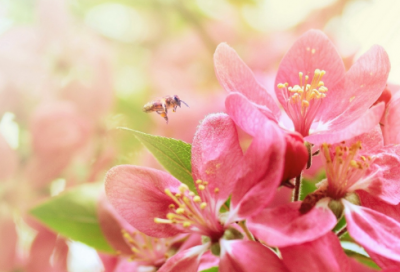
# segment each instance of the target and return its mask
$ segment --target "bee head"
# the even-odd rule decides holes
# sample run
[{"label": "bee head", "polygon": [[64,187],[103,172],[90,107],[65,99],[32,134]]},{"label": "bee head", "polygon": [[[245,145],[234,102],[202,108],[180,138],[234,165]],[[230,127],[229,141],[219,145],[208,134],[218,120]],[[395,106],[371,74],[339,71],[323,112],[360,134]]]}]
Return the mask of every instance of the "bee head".
[{"label": "bee head", "polygon": [[174,95],[174,99],[176,103],[180,108],[181,106],[181,101],[178,96],[179,95]]}]

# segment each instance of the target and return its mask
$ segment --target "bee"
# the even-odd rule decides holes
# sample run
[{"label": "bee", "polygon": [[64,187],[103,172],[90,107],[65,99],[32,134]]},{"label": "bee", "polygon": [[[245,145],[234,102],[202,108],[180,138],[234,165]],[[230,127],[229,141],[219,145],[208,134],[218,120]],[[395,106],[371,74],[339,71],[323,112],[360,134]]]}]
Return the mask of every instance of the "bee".
[{"label": "bee", "polygon": [[167,124],[168,124],[168,109],[172,108],[172,111],[175,112],[178,106],[181,107],[181,103],[182,103],[188,107],[189,107],[186,103],[179,98],[177,94],[172,96],[166,96],[162,98],[145,104],[143,108],[143,111],[147,113],[151,112],[155,112],[165,119]]}]

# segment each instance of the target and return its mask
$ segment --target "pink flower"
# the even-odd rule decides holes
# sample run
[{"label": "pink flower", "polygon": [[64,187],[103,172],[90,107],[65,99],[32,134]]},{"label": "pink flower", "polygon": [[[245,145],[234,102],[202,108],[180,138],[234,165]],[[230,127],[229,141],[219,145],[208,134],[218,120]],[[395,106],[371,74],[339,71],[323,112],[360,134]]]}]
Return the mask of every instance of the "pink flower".
[{"label": "pink flower", "polygon": [[[360,244],[370,251],[396,261],[400,261],[400,223],[387,216],[366,207],[360,206],[359,192],[363,191],[391,205],[397,205],[400,201],[400,187],[398,182],[400,175],[398,167],[400,160],[400,146],[383,146],[383,139],[378,125],[372,132],[356,137],[349,141],[334,145],[323,144],[320,148],[325,158],[327,178],[319,184],[319,189],[306,197],[302,203],[297,202],[264,211],[256,217],[251,218],[248,222],[249,229],[260,239],[273,246],[283,247],[311,241],[330,231],[336,223],[336,218],[340,218],[344,213],[347,223],[347,228],[351,236]],[[280,213],[286,215],[279,218]]]},{"label": "pink flower", "polygon": [[[374,46],[365,54],[346,72],[342,61],[333,45],[321,31],[312,30],[305,33],[291,48],[281,62],[276,78],[275,92],[277,97],[293,124],[294,130],[304,136],[306,141],[316,144],[327,142],[333,143],[348,139],[369,131],[378,123],[383,112],[384,106],[380,104],[369,109],[380,96],[385,87],[390,68],[390,64],[386,53],[380,46]],[[233,103],[231,96],[240,93],[258,106],[268,118],[283,123],[280,110],[266,90],[256,81],[252,72],[243,62],[232,48],[223,43],[218,46],[214,56],[214,63],[217,76],[220,83],[230,94],[227,99],[228,104]],[[235,103],[232,107],[241,106]]]},{"label": "pink flower", "polygon": [[155,271],[163,265],[168,258],[180,251],[200,244],[201,240],[200,236],[195,236],[181,235],[173,237],[163,238],[156,238],[150,237],[136,230],[120,216],[116,212],[108,201],[102,196],[98,203],[98,216],[101,229],[107,240],[117,252],[118,256],[111,257],[103,254],[99,254],[104,264],[107,271],[123,271],[129,267],[129,271],[139,271],[145,267],[148,269],[152,268]]},{"label": "pink flower", "polygon": [[[106,193],[111,203],[124,219],[141,232],[154,237],[168,237],[181,233],[195,233],[205,236],[204,244],[181,252],[171,258],[159,271],[197,271],[201,255],[209,250],[220,256],[220,271],[232,271],[231,267],[240,267],[245,271],[264,271],[266,267],[271,267],[270,271],[286,271],[278,257],[269,249],[256,242],[241,240],[243,236],[232,223],[246,218],[260,211],[270,202],[281,180],[283,165],[284,141],[280,130],[272,123],[264,122],[260,128],[253,127],[254,139],[247,151],[243,156],[237,137],[235,126],[226,114],[215,114],[207,116],[196,133],[192,147],[192,172],[198,195],[191,191],[172,176],[163,172],[142,167],[124,165],[115,167],[108,172],[106,179]],[[230,211],[222,214],[220,210],[232,192]]]}]

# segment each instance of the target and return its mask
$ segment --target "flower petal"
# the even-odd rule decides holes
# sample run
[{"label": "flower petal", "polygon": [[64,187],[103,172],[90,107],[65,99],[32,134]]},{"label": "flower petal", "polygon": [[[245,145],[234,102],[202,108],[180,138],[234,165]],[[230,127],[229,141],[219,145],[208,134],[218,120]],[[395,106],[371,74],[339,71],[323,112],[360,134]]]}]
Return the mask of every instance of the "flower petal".
[{"label": "flower petal", "polygon": [[114,167],[108,171],[105,184],[106,194],[109,200],[116,210],[124,219],[138,230],[150,236],[157,237],[170,237],[180,232],[170,224],[158,224],[154,222],[154,218],[165,218],[169,210],[169,205],[173,203],[172,199],[164,193],[166,188],[174,193],[178,192],[178,188],[181,183],[169,174],[161,171],[148,168],[129,165],[121,165]]},{"label": "flower petal", "polygon": [[97,214],[101,230],[109,244],[116,250],[122,253],[128,255],[133,253],[130,248],[125,241],[121,232],[122,228],[130,232],[135,229],[132,226],[129,230],[125,228],[130,226],[119,214],[118,215],[112,206],[104,196],[101,196],[98,202],[97,209]]},{"label": "flower petal", "polygon": [[7,218],[2,217],[0,220],[0,242],[1,240],[0,247],[0,271],[12,271],[16,262],[16,250],[18,237],[17,234],[16,227],[11,217]]},{"label": "flower petal", "polygon": [[282,179],[284,167],[284,160],[286,145],[283,133],[276,124],[265,117],[254,104],[241,94],[230,94],[226,100],[226,109],[229,115],[240,128],[253,137],[252,143],[246,151],[242,165],[243,169],[242,176],[237,182],[232,194],[231,209],[230,216],[227,222],[234,220],[243,219],[263,209],[272,199]]},{"label": "flower petal", "polygon": [[18,165],[18,157],[16,152],[10,147],[5,139],[2,135],[0,132],[0,152],[2,155],[0,158],[0,182],[9,178],[14,174],[17,169]]},{"label": "flower petal", "polygon": [[366,133],[373,129],[379,122],[383,113],[385,107],[383,102],[363,112],[366,112],[358,119],[352,123],[345,126],[340,129],[336,129],[328,127],[326,130],[305,137],[305,140],[314,144],[317,145],[324,143],[336,143],[353,138],[364,133]]},{"label": "flower petal", "polygon": [[247,225],[250,231],[259,239],[263,241],[270,246],[283,247],[300,244],[306,242],[311,241],[320,237],[330,231],[335,225],[337,221],[334,215],[324,204],[324,200],[321,200],[313,209],[304,215],[299,212],[301,202],[295,202],[279,206],[275,208],[264,210],[248,220]]},{"label": "flower petal", "polygon": [[400,117],[399,119],[400,113],[400,92],[397,92],[392,98],[389,104],[388,105],[387,111],[385,117],[385,122],[383,128],[382,126],[382,131],[384,136],[385,144],[399,144],[400,142]]},{"label": "flower petal", "polygon": [[370,251],[396,261],[400,261],[400,223],[389,217],[383,214],[370,209],[354,205],[344,199],[342,202],[345,206],[345,215],[347,223],[347,228],[350,234],[357,242]]},{"label": "flower petal", "polygon": [[[240,163],[243,156],[241,148],[239,144],[237,133],[235,125],[228,115],[222,113],[209,115],[205,118],[199,127],[195,135],[192,146],[192,173],[195,180],[200,179],[208,182],[209,189],[212,195],[220,200],[220,206],[226,201],[231,193],[236,182],[240,174]],[[218,193],[213,193],[216,188],[220,189]]]},{"label": "flower petal", "polygon": [[280,248],[284,264],[293,272],[325,271],[334,272],[350,272],[350,263],[340,244],[339,240],[334,233],[328,232],[323,236],[313,241],[294,246]]},{"label": "flower petal", "polygon": [[272,97],[268,93],[256,80],[252,72],[246,64],[244,63],[233,49],[225,43],[221,43],[217,48],[214,57],[214,65],[217,78],[224,89],[229,92],[239,92],[255,103],[266,106],[273,114],[276,119],[279,119],[280,113],[280,109],[275,103]]},{"label": "flower petal", "polygon": [[387,146],[376,151],[373,157],[375,158],[368,170],[367,174],[370,178],[366,177],[364,182],[359,182],[350,188],[352,190],[362,189],[374,196],[390,204],[395,205],[400,204],[400,167],[399,169],[400,161],[400,146],[396,145],[397,146]]},{"label": "flower petal", "polygon": [[221,258],[219,271],[224,272],[261,272],[265,271],[276,272],[287,272],[289,271],[278,257],[273,251],[257,242],[240,240],[229,240],[220,239],[221,249]]},{"label": "flower petal", "polygon": [[303,34],[290,49],[282,60],[280,64],[275,83],[275,90],[277,97],[284,108],[287,112],[287,102],[286,102],[281,89],[277,88],[278,83],[288,83],[290,86],[299,85],[299,72],[309,76],[312,78],[316,69],[325,70],[326,74],[323,79],[325,86],[329,89],[328,94],[325,100],[328,101],[330,100],[329,96],[333,93],[332,88],[336,86],[338,82],[341,82],[345,75],[345,69],[342,60],[333,44],[324,33],[318,30],[311,30]]},{"label": "flower petal", "polygon": [[369,108],[370,108],[379,97],[385,88],[390,68],[390,62],[387,54],[382,47],[375,45],[357,60],[346,74],[344,88],[338,88],[329,95],[329,90],[324,104],[321,121],[326,122],[333,119],[331,127],[335,129],[342,128],[350,124],[360,117]]},{"label": "flower petal", "polygon": [[157,271],[159,272],[197,272],[200,264],[202,254],[209,248],[209,244],[206,244],[194,247],[181,252],[168,259],[166,263]]}]

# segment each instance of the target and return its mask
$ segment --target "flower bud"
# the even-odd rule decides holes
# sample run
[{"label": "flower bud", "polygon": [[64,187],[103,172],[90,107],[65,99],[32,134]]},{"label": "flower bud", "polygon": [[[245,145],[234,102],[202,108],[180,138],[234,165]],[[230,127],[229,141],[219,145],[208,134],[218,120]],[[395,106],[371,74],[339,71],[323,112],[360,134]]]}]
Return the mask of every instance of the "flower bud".
[{"label": "flower bud", "polygon": [[299,133],[295,132],[286,132],[285,137],[286,143],[285,162],[284,173],[282,179],[282,183],[285,183],[291,179],[295,177],[300,175],[307,163],[310,155],[304,143],[303,137]]}]

